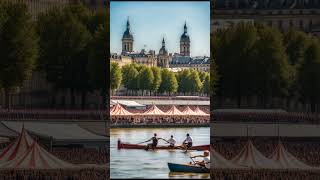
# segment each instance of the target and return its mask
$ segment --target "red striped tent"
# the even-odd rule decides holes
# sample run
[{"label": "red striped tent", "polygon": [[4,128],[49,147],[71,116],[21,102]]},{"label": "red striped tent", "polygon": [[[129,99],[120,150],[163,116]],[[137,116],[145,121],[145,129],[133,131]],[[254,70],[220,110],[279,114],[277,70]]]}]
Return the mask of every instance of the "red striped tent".
[{"label": "red striped tent", "polygon": [[1,164],[0,165],[3,168],[26,169],[60,169],[75,168],[76,166],[70,163],[63,161],[51,154],[43,148],[39,146],[39,145],[35,140],[28,151],[24,153],[24,155],[18,157],[12,160],[5,163]]},{"label": "red striped tent", "polygon": [[166,110],[166,114],[171,115],[184,115],[180,110],[173,105],[167,112]]},{"label": "red striped tent", "polygon": [[0,164],[14,159],[23,155],[30,147],[30,146],[33,142],[33,140],[26,131],[23,126],[21,133],[19,137],[2,151],[0,155]]},{"label": "red striped tent", "polygon": [[203,111],[197,106],[195,110],[193,111],[199,115],[204,116],[209,116],[209,114],[208,114]]},{"label": "red striped tent", "polygon": [[192,110],[188,105],[182,112],[184,115],[199,115],[197,113]]},{"label": "red striped tent", "polygon": [[151,106],[148,110],[141,114],[144,115],[167,115],[167,114],[160,110],[157,106],[153,105],[152,104],[152,108]]},{"label": "red striped tent", "polygon": [[128,111],[124,108],[118,103],[114,106],[114,107],[110,109],[110,114],[113,116],[125,116],[134,115],[134,114]]}]

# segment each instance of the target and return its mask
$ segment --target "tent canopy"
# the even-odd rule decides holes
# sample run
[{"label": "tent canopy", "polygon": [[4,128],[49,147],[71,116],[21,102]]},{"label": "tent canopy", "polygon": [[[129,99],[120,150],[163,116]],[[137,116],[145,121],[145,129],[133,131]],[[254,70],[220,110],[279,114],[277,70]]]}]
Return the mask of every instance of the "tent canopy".
[{"label": "tent canopy", "polygon": [[175,108],[177,107],[173,105],[167,112],[166,110],[166,114],[171,115],[185,115],[177,108]]},{"label": "tent canopy", "polygon": [[209,114],[208,114],[203,111],[197,106],[195,110],[193,111],[199,115],[205,116],[209,116]]},{"label": "tent canopy", "polygon": [[287,169],[312,169],[312,167],[308,165],[307,165],[299,160],[286,150],[283,145],[282,142],[279,141],[279,142],[274,152],[271,157],[271,159],[277,163],[280,167],[280,168]]},{"label": "tent canopy", "polygon": [[[78,125],[77,124],[73,124],[51,123],[46,123],[28,122],[24,122],[24,128],[33,134],[44,137],[48,138],[52,137],[54,141],[87,141],[85,142],[92,141],[108,141],[108,138],[107,138],[103,136],[97,135],[82,128]],[[19,133],[21,129],[23,125],[23,122],[4,121],[1,122],[9,128]]]},{"label": "tent canopy", "polygon": [[235,156],[231,161],[236,164],[242,166],[249,167],[247,168],[262,169],[277,169],[279,166],[275,161],[266,157],[260,152],[255,148],[250,139],[245,146],[238,155]]},{"label": "tent canopy", "polygon": [[184,115],[199,115],[197,113],[192,110],[188,105],[182,112]]},{"label": "tent canopy", "polygon": [[125,109],[124,109],[118,102],[115,106],[110,109],[110,112],[111,116],[127,116],[134,115],[134,114],[130,112]]},{"label": "tent canopy", "polygon": [[149,109],[142,114],[143,115],[167,115],[167,114],[160,110],[157,106],[153,105],[149,108]]}]

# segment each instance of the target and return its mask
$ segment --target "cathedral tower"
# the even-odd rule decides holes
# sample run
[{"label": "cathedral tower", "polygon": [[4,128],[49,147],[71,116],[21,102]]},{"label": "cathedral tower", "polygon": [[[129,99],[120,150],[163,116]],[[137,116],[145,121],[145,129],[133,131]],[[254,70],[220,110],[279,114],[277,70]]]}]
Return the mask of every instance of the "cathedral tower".
[{"label": "cathedral tower", "polygon": [[180,55],[185,56],[190,56],[190,39],[188,34],[187,33],[187,26],[185,22],[184,28],[184,32],[181,36],[180,41]]},{"label": "cathedral tower", "polygon": [[168,52],[165,47],[165,42],[164,37],[162,41],[162,46],[159,51],[158,58],[157,66],[165,68],[169,68],[169,57]]},{"label": "cathedral tower", "polygon": [[122,54],[124,54],[128,52],[133,52],[133,37],[130,31],[130,27],[129,18],[128,18],[126,27],[127,26],[126,30],[123,34],[122,41]]}]

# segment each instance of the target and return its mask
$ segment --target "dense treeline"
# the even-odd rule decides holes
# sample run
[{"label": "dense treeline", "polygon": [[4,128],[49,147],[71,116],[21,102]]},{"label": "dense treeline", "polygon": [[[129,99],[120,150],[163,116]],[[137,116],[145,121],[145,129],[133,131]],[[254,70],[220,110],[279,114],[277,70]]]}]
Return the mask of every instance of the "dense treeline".
[{"label": "dense treeline", "polygon": [[316,107],[319,103],[320,97],[320,43],[318,38],[303,32],[292,30],[282,33],[273,28],[259,24],[254,24],[241,23],[232,27],[217,31],[212,37],[213,56],[217,69],[219,78],[216,95],[221,98],[231,98],[237,102],[238,107],[241,106],[243,98],[249,99],[254,97],[257,98],[258,105],[256,106],[267,108],[273,107],[274,99],[279,99],[286,101],[287,107],[292,100],[298,101],[304,104],[309,104],[312,112],[316,112]]},{"label": "dense treeline", "polygon": [[44,73],[48,82],[53,85],[52,98],[52,106],[55,105],[55,92],[62,91],[64,95],[70,93],[71,108],[75,106],[75,98],[76,94],[81,94],[81,105],[83,109],[86,104],[87,93],[96,90],[100,91],[105,105],[106,103],[106,93],[108,89],[107,80],[107,50],[109,47],[107,36],[109,31],[106,12],[94,12],[81,5],[71,5],[62,9],[58,8],[53,9],[39,15],[36,21],[32,20],[25,3],[20,3],[0,2],[0,87],[4,90],[6,98],[5,106],[10,108],[10,93],[22,86],[23,82],[31,77],[32,72],[37,71],[45,72]]},{"label": "dense treeline", "polygon": [[186,69],[178,72],[173,72],[168,69],[156,67],[150,67],[133,63],[133,64],[124,65],[121,69],[116,62],[112,62],[110,68],[110,79],[111,85],[110,87],[112,91],[119,89],[121,85],[125,86],[127,95],[172,95],[176,94],[191,95],[209,95],[210,81],[210,76],[208,72],[199,71]]}]

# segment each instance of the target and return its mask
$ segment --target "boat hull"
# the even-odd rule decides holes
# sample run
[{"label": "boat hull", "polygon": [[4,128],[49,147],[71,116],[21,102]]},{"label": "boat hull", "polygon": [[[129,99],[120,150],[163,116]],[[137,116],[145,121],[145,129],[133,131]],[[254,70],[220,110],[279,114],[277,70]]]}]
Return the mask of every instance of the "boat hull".
[{"label": "boat hull", "polygon": [[[123,143],[119,140],[118,143],[118,149],[146,149],[146,145],[133,144]],[[198,146],[193,146],[187,150],[197,150],[201,151],[208,150],[210,149],[210,145],[202,145]],[[170,147],[168,146],[158,146],[154,149],[164,150],[168,150],[183,149],[181,146]]]},{"label": "boat hull", "polygon": [[168,167],[171,172],[180,172],[197,173],[210,173],[210,169],[209,169],[202,167],[191,165],[182,164],[168,163]]}]

